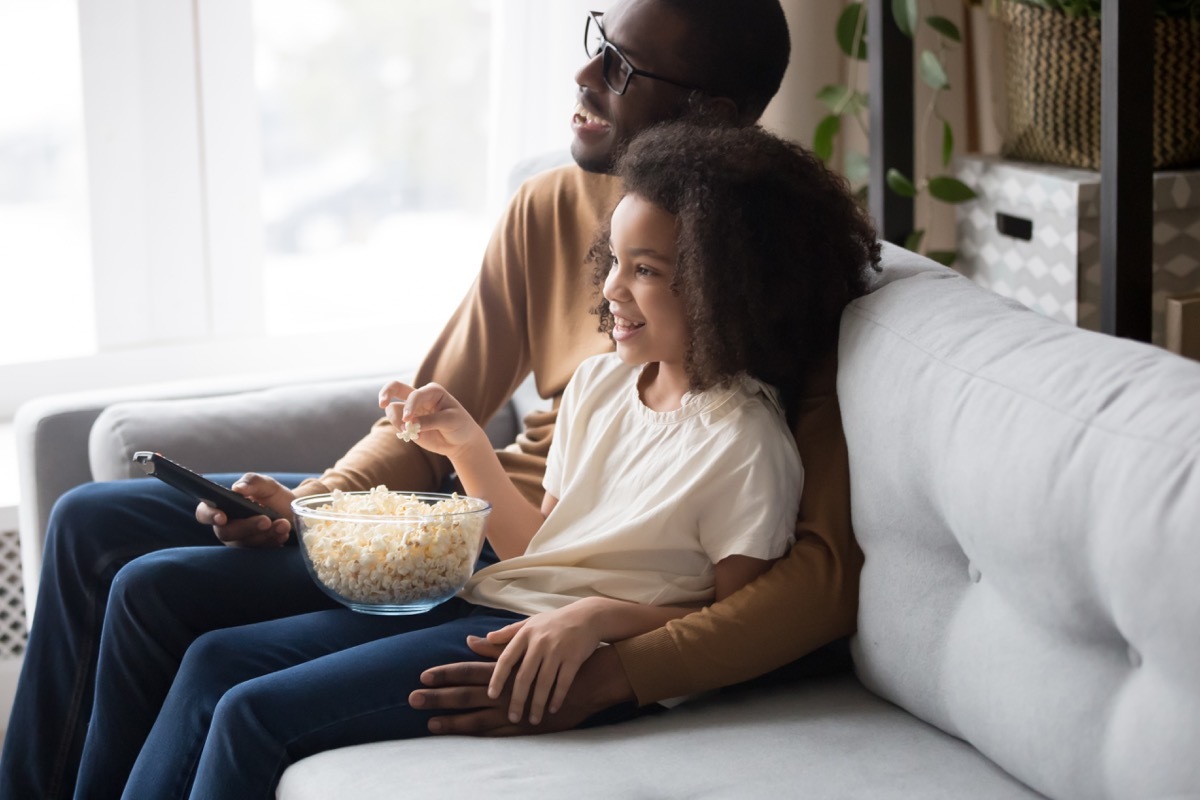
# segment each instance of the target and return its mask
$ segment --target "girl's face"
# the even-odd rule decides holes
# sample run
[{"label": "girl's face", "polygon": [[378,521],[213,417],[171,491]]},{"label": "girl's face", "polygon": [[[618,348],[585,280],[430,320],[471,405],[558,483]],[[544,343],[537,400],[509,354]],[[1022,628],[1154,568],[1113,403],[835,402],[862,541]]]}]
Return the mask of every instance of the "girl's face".
[{"label": "girl's face", "polygon": [[613,262],[603,288],[615,325],[612,334],[619,357],[628,364],[659,362],[665,367],[682,370],[689,334],[683,300],[670,289],[676,263],[676,217],[637,195],[629,194],[621,200],[612,215],[610,240]]}]

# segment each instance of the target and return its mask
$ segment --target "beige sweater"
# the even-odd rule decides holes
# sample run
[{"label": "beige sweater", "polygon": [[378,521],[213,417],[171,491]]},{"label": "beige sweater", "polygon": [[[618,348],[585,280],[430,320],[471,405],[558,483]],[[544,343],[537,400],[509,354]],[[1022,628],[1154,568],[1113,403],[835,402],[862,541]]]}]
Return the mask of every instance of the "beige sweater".
[{"label": "beige sweater", "polygon": [[[540,396],[553,400],[553,411],[530,414],[516,443],[498,454],[507,472],[527,498],[540,503],[542,478],[561,393],[580,361],[613,348],[589,310],[599,301],[585,257],[599,226],[619,198],[617,181],[569,166],[538,175],[521,187],[493,234],[476,281],[418,369],[416,386],[432,381],[443,384],[478,421],[490,420],[532,370]],[[836,360],[832,358],[812,379],[795,431],[806,476],[794,548],[767,573],[729,598],[659,629],[615,645],[640,704],[700,692],[752,678],[791,661],[854,630],[861,556],[850,529],[848,465],[835,388]],[[449,471],[448,461],[397,439],[390,424],[383,418],[336,465],[304,487],[311,490],[361,490],[380,485],[412,491],[434,490]]]}]

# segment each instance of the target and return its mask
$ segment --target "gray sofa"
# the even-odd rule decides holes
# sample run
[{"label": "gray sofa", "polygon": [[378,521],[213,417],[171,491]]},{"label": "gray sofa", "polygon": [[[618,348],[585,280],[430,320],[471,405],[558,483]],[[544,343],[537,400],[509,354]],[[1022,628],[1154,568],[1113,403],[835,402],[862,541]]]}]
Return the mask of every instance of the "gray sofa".
[{"label": "gray sofa", "polygon": [[[278,795],[283,800],[485,797],[635,798],[639,797],[988,798],[1200,798],[1200,460],[1200,365],[1157,349],[1063,326],[998,298],[952,272],[904,250],[888,246],[879,287],[846,310],[842,326],[838,385],[849,447],[855,528],[865,555],[854,673],[741,687],[693,700],[669,712],[608,728],[516,739],[437,738],[356,747],[304,759],[286,770]],[[23,409],[18,419],[23,496],[33,501],[21,517],[27,570],[37,562],[48,503],[73,482],[126,476],[133,449],[156,448],[203,470],[319,469],[347,447],[374,417],[378,377],[315,386],[254,388],[190,399],[161,386],[153,399],[53,398]],[[511,434],[522,398],[492,426],[497,440]]]}]

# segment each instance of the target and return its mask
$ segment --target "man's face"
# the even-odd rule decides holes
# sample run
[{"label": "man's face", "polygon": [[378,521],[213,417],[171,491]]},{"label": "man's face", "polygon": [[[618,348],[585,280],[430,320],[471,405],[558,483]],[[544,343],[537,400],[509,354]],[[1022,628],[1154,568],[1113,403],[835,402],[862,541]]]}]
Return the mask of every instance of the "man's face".
[{"label": "man's face", "polygon": [[[614,93],[603,79],[603,55],[596,55],[577,72],[578,102],[572,121],[573,139],[571,150],[574,159],[584,170],[608,173],[623,146],[640,131],[655,123],[678,117],[686,107],[688,90],[664,81],[636,75],[630,79],[623,95]],[[606,38],[622,52],[633,67],[689,85],[692,69],[684,57],[687,30],[685,22],[674,12],[654,0],[619,0],[601,19]]]}]

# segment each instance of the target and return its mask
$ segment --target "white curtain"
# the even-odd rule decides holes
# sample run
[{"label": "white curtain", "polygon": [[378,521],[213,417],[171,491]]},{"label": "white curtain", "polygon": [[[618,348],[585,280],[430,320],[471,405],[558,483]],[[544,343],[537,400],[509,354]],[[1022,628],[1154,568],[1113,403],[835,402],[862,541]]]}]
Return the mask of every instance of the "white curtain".
[{"label": "white curtain", "polygon": [[604,11],[611,3],[607,0],[501,0],[495,5],[492,44],[492,55],[488,197],[493,209],[498,210],[507,201],[509,194],[509,176],[514,166],[523,160],[568,150],[571,135],[569,126],[576,95],[575,73],[584,64],[583,33],[587,11]]}]

